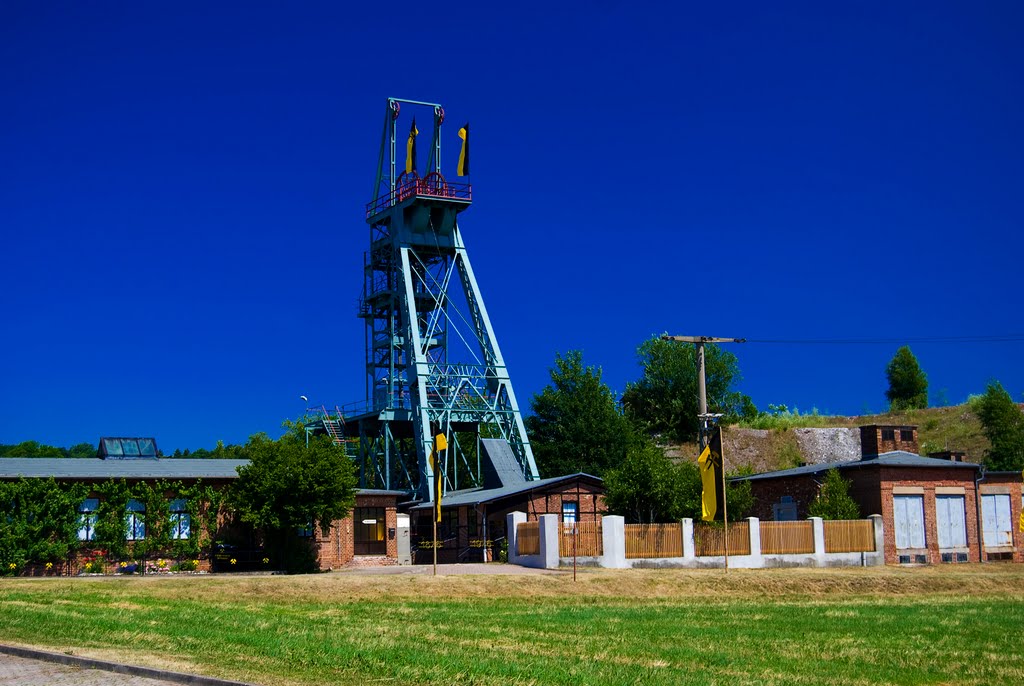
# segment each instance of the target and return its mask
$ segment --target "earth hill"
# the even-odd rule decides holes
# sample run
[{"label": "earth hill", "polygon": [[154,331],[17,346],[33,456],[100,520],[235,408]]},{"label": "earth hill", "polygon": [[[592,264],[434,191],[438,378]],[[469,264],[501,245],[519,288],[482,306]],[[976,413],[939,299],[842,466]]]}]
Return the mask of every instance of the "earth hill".
[{"label": "earth hill", "polygon": [[[991,445],[982,432],[980,421],[968,403],[963,405],[860,416],[784,415],[726,427],[723,433],[726,467],[730,472],[747,467],[754,472],[764,472],[810,464],[855,460],[860,458],[860,437],[858,427],[865,425],[917,426],[921,454],[949,450],[966,452],[966,461],[980,462]],[[666,454],[676,459],[697,459],[696,442],[666,446]]]}]

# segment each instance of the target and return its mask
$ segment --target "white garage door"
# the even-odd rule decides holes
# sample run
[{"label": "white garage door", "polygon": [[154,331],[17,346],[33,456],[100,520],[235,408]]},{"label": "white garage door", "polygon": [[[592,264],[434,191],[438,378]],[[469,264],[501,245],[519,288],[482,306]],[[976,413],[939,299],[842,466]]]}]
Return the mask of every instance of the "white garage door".
[{"label": "white garage door", "polygon": [[917,495],[896,495],[894,499],[894,519],[897,549],[925,549],[924,513],[923,502],[923,496]]},{"label": "white garage door", "polygon": [[983,540],[986,547],[1012,546],[1012,536],[1010,522],[1010,498],[1009,494],[982,495],[983,531]]},{"label": "white garage door", "polygon": [[938,495],[936,499],[936,517],[938,532],[938,544],[940,549],[944,549],[967,546],[965,526],[965,501],[964,496],[954,495]]}]

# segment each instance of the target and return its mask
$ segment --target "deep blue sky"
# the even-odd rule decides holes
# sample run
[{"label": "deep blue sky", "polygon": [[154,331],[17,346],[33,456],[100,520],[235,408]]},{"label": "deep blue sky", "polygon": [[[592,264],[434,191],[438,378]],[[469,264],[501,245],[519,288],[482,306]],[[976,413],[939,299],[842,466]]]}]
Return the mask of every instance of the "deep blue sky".
[{"label": "deep blue sky", "polygon": [[[455,163],[458,123],[472,122],[474,203],[460,221],[521,404],[542,388],[556,353],[578,347],[617,392],[639,375],[634,349],[650,335],[665,332],[770,339],[894,339],[1024,333],[1020,312],[1024,163],[1024,5],[1015,2],[827,3],[541,3],[484,10],[470,4],[326,3],[44,3],[0,3],[0,315],[0,442],[95,443],[100,435],[153,435],[165,451],[239,441],[302,414],[301,393],[328,405],[362,399],[363,328],[354,311],[368,236],[362,209],[370,194],[386,96],[441,102],[448,112],[446,163]],[[755,344],[736,348],[744,378],[739,387],[756,401],[848,414],[885,408],[885,367],[898,343],[858,345]],[[1024,343],[960,344],[912,343],[933,388],[956,403],[997,377],[1018,400],[1024,390]]]}]

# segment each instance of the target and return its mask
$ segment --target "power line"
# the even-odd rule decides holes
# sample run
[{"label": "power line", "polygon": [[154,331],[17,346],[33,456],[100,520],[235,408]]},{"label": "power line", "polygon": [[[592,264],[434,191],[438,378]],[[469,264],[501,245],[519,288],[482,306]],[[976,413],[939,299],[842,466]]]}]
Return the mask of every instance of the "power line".
[{"label": "power line", "polygon": [[846,338],[824,339],[765,339],[747,338],[746,342],[753,343],[786,344],[829,345],[865,345],[888,344],[933,343],[958,343],[963,344],[1024,342],[1024,334],[1007,334],[1001,335],[939,336],[891,338]]}]

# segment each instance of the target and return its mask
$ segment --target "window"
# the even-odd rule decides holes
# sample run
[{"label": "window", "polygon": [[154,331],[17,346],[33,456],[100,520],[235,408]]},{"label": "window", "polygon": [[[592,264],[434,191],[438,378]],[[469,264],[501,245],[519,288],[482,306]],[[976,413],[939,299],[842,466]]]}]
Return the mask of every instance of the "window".
[{"label": "window", "polygon": [[921,549],[926,547],[925,541],[923,496],[917,495],[895,495],[894,500],[894,512],[895,540],[897,549]]},{"label": "window", "polygon": [[385,537],[386,521],[384,508],[357,508],[353,509],[354,525],[354,555],[386,555],[386,542]]},{"label": "window", "polygon": [[95,528],[97,521],[97,516],[95,513],[98,508],[99,499],[90,498],[83,501],[78,508],[79,516],[78,521],[79,525],[78,538],[81,541],[93,541],[95,538]]},{"label": "window", "polygon": [[574,501],[563,501],[562,506],[562,519],[564,524],[575,524],[578,520],[578,502]]},{"label": "window", "polygon": [[477,512],[473,509],[469,509],[467,515],[467,536],[472,537],[478,535],[478,527]]},{"label": "window", "polygon": [[442,517],[438,527],[438,535],[439,539],[453,539],[457,536],[458,530],[458,509],[442,510]]},{"label": "window", "polygon": [[170,501],[169,509],[170,515],[170,528],[171,538],[177,540],[187,540],[190,536],[190,515],[187,510],[187,502],[183,499],[175,499]]},{"label": "window", "polygon": [[913,442],[913,429],[900,429],[900,442]]},{"label": "window", "polygon": [[881,429],[881,437],[883,441],[895,441],[895,429]]},{"label": "window", "polygon": [[145,505],[136,499],[130,499],[127,505],[127,516],[126,521],[127,525],[126,540],[143,540],[145,537]]},{"label": "window", "polygon": [[937,495],[936,500],[936,519],[939,549],[946,549],[967,546],[965,522],[965,501],[964,496],[954,495]]},{"label": "window", "polygon": [[314,527],[311,519],[306,525],[302,526],[296,527],[296,533],[298,537],[305,538],[309,538],[313,537],[313,531]]},{"label": "window", "polygon": [[982,494],[983,542],[985,547],[1000,547],[1012,545],[1012,529],[1010,525],[1010,494]]}]

